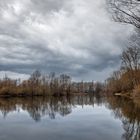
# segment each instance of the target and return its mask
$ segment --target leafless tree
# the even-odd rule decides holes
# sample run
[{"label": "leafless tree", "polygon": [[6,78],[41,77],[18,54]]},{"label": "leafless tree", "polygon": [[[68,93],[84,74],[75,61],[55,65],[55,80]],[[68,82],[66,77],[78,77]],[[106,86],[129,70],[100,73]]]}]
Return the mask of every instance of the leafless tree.
[{"label": "leafless tree", "polygon": [[140,28],[140,0],[107,0],[107,3],[109,7],[109,10],[112,14],[113,18],[115,21],[129,24],[133,25],[138,28]]},{"label": "leafless tree", "polygon": [[128,72],[130,76],[129,78],[132,80],[133,84],[134,85],[135,85],[140,82],[139,81],[137,74],[138,76],[138,71],[140,68],[140,47],[138,46],[130,46],[132,47],[127,47],[126,50],[123,51],[122,56],[122,65],[127,72]]},{"label": "leafless tree", "polygon": [[68,95],[70,92],[71,79],[70,76],[66,75],[67,74],[64,74],[60,75],[60,84],[62,92],[66,92]]},{"label": "leafless tree", "polygon": [[129,70],[133,71],[134,70],[135,71],[139,69],[140,65],[140,48],[136,46],[132,46],[134,47],[129,47],[125,50],[123,51],[122,56],[122,62],[124,66],[127,70]]}]

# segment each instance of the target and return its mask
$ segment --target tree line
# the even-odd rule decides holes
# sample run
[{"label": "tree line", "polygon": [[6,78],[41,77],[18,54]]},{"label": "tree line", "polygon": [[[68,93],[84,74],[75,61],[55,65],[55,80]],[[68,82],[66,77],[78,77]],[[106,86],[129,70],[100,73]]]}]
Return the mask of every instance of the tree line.
[{"label": "tree line", "polygon": [[140,0],[107,0],[107,3],[109,11],[110,11],[113,18],[116,22],[124,23],[125,24],[129,24],[133,26],[135,31],[134,34],[132,34],[128,40],[127,46],[123,51],[121,55],[121,66],[119,70],[113,72],[113,73],[106,81],[106,90],[111,92],[112,93],[128,93],[134,96],[140,97]]},{"label": "tree line", "polygon": [[113,73],[106,81],[108,91],[109,89],[112,92],[116,93],[119,92],[124,92],[124,93],[135,90],[136,88],[137,92],[140,87],[140,33],[136,33],[136,35],[132,35],[134,36],[128,41],[130,41],[129,46],[124,49],[121,55],[121,66],[119,70],[113,72]]},{"label": "tree line", "polygon": [[78,82],[73,82],[71,77],[65,74],[62,74],[58,76],[54,73],[46,74],[42,75],[40,71],[37,70],[33,72],[29,78],[29,79],[22,81],[19,79],[15,80],[11,79],[6,76],[2,79],[0,81],[0,96],[39,96],[52,95],[59,96],[63,95],[80,94],[89,93],[93,94],[96,92],[98,92],[98,94],[101,90],[103,85],[101,83],[93,82],[82,82],[84,81]]}]

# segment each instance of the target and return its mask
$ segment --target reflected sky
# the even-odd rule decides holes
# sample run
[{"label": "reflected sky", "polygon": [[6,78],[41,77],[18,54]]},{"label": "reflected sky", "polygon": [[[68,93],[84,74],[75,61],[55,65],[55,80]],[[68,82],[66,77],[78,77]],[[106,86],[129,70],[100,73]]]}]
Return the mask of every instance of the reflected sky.
[{"label": "reflected sky", "polygon": [[[59,140],[57,139],[65,140],[69,140],[73,139],[80,140],[118,140],[125,139],[124,135],[125,131],[123,123],[121,118],[115,116],[112,109],[110,109],[111,105],[106,99],[100,100],[100,101],[94,98],[90,99],[90,97],[73,97],[70,99],[65,98],[61,99],[45,99],[41,98],[35,99],[13,99],[2,101],[0,99],[0,111],[1,109],[0,118],[0,140],[32,140],[30,139],[39,140]],[[1,106],[8,103],[10,107],[5,107],[7,114],[4,114],[4,106]],[[123,119],[128,118],[125,116],[123,116]]]}]

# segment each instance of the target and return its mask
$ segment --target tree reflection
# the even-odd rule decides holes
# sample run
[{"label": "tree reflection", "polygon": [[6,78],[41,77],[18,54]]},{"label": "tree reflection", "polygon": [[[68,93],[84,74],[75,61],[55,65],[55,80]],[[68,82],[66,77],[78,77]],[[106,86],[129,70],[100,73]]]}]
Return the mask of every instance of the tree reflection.
[{"label": "tree reflection", "polygon": [[58,114],[61,116],[65,116],[71,113],[73,108],[74,108],[78,105],[82,106],[87,105],[92,105],[94,108],[94,103],[101,104],[103,100],[99,99],[99,100],[93,96],[86,95],[84,96],[69,96],[55,97],[51,96],[45,97],[21,98],[6,98],[0,99],[0,110],[3,115],[3,117],[5,117],[7,116],[9,112],[16,111],[20,108],[23,110],[27,111],[32,118],[36,121],[40,121],[43,116],[48,116],[52,119],[55,119]]},{"label": "tree reflection", "polygon": [[126,140],[139,140],[140,138],[140,106],[137,105],[131,100],[118,97],[112,97],[104,98],[97,94],[95,95],[97,96],[84,95],[86,96],[66,96],[56,97],[50,96],[42,97],[14,98],[0,98],[0,110],[3,115],[3,117],[6,117],[10,112],[17,111],[21,109],[27,112],[31,117],[31,118],[37,122],[39,121],[45,116],[49,117],[50,119],[54,119],[59,115],[64,117],[72,113],[72,110],[78,106],[82,106],[89,105],[94,107],[95,104],[99,106],[103,105],[105,106],[112,111],[113,114],[116,119],[120,119],[122,122],[123,127],[124,131],[122,138]]},{"label": "tree reflection", "polygon": [[122,98],[113,97],[112,99],[112,97],[107,99],[109,104],[108,103],[107,107],[112,110],[114,115],[115,115],[115,118],[118,118],[122,120],[123,128],[125,132],[122,136],[123,139],[128,140],[139,140],[140,138],[140,107],[133,103],[133,101],[128,99]]}]

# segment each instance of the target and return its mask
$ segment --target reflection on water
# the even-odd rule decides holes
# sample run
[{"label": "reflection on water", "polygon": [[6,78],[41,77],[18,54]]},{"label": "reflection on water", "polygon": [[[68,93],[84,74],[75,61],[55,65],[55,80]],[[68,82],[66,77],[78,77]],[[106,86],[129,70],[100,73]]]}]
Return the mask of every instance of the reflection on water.
[{"label": "reflection on water", "polygon": [[122,137],[126,140],[140,140],[140,107],[133,103],[132,100],[122,98],[118,98],[114,97],[115,98],[108,98],[108,103],[109,101],[108,108],[111,109],[113,111],[115,118],[119,118],[122,122],[123,126],[123,128],[125,132]]},{"label": "reflection on water", "polygon": [[[121,139],[128,140],[140,140],[140,108],[131,101],[126,99],[113,97],[105,98],[90,96],[74,96],[70,97],[50,97],[42,98],[44,97],[24,98],[12,98],[0,99],[0,109],[1,113],[0,120],[0,125],[4,127],[0,127],[0,140],[30,139],[34,138],[36,140],[38,139],[45,140],[47,136],[49,140],[54,140],[59,138],[64,140],[71,139],[81,139],[79,140],[90,139],[88,140],[95,138],[95,140],[109,139],[117,140]],[[30,133],[28,132],[24,135],[22,128],[27,129],[32,126],[32,131]],[[31,118],[35,121],[33,122],[29,119]],[[16,133],[18,130],[18,134]]]},{"label": "reflection on water", "polygon": [[94,107],[94,105],[95,103],[99,105],[102,104],[102,98],[98,99],[98,100],[92,96],[72,96],[64,97],[66,96],[60,97],[55,97],[51,96],[53,97],[48,97],[44,98],[42,97],[24,98],[10,98],[0,99],[0,109],[2,113],[4,118],[12,111],[17,111],[20,107],[22,110],[26,110],[35,121],[40,121],[43,116],[47,115],[51,118],[49,119],[55,119],[56,115],[56,114],[60,114],[61,116],[65,116],[71,113],[72,113],[72,109],[73,109],[78,105],[82,106],[86,105],[90,105]]}]

